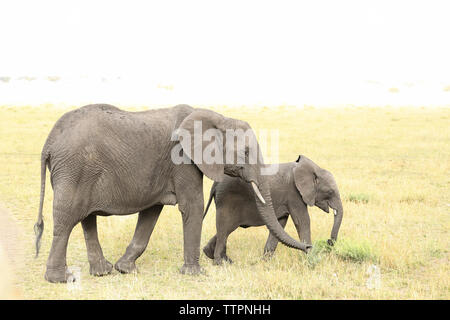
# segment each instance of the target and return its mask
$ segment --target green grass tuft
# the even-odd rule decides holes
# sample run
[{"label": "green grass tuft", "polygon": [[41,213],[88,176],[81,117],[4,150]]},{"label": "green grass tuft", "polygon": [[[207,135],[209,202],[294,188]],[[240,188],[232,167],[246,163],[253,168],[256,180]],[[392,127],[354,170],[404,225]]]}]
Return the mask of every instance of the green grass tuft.
[{"label": "green grass tuft", "polygon": [[314,242],[313,247],[306,257],[306,264],[309,268],[313,269],[327,257],[334,256],[341,260],[355,263],[370,262],[379,262],[378,256],[368,242],[364,241],[360,241],[356,242],[351,240],[346,239],[337,241],[334,246],[330,246],[326,240],[322,239]]},{"label": "green grass tuft", "polygon": [[356,203],[360,203],[367,204],[368,203],[370,198],[367,194],[361,193],[357,194],[351,194],[346,197],[346,200],[352,202]]},{"label": "green grass tuft", "polygon": [[378,262],[378,255],[374,251],[370,244],[365,241],[359,241],[357,242],[349,240],[338,240],[335,245],[333,252],[337,257],[343,260],[355,262],[360,263],[368,261],[373,262]]},{"label": "green grass tuft", "polygon": [[318,240],[313,243],[313,247],[306,257],[306,264],[309,268],[313,269],[320,263],[327,253],[329,253],[332,249],[332,247],[328,245],[327,240]]}]

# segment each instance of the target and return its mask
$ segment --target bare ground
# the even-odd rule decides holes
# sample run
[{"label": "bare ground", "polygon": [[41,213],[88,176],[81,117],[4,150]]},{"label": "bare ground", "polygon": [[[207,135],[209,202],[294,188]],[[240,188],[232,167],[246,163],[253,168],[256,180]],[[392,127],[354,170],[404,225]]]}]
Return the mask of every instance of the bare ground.
[{"label": "bare ground", "polygon": [[20,293],[15,284],[17,274],[19,270],[17,269],[13,269],[12,266],[16,267],[22,266],[23,252],[17,224],[9,212],[0,203],[0,299],[9,299],[20,298]]}]

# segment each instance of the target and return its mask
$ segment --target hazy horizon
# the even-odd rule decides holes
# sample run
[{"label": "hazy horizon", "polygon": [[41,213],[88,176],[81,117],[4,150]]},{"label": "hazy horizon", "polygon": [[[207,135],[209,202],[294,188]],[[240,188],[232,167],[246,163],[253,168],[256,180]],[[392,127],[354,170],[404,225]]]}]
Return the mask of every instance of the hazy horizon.
[{"label": "hazy horizon", "polygon": [[[2,43],[0,54],[0,83],[0,105],[58,103],[79,104],[93,102],[152,105],[181,103],[198,104],[265,105],[379,105],[450,106],[450,56],[448,7],[444,1],[229,1],[225,3],[210,1],[168,1],[160,2],[128,1],[18,1],[2,1],[0,5],[0,32]],[[49,77],[59,77],[59,81],[47,81]],[[19,77],[37,78],[27,82]]]}]

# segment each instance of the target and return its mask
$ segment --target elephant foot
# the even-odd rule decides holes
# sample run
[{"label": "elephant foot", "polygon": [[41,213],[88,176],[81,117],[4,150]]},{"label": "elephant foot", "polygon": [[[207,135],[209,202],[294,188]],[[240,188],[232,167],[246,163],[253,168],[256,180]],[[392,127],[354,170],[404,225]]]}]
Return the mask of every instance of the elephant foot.
[{"label": "elephant foot", "polygon": [[110,262],[105,259],[104,259],[100,261],[99,262],[90,264],[90,274],[94,276],[102,276],[110,274],[113,268],[113,266]]},{"label": "elephant foot", "polygon": [[263,255],[263,260],[268,261],[273,257],[274,253],[274,251],[265,251]]},{"label": "elephant foot", "polygon": [[44,278],[48,281],[52,283],[59,283],[74,282],[75,278],[72,273],[68,270],[67,266],[59,267],[51,267],[47,266],[47,269]]},{"label": "elephant foot", "polygon": [[223,264],[223,259],[221,258],[215,258],[213,262],[213,265],[219,266]]},{"label": "elephant foot", "polygon": [[206,273],[204,269],[198,264],[189,265],[185,264],[181,267],[180,272],[182,274],[190,275],[194,275],[205,274]]},{"label": "elephant foot", "polygon": [[226,256],[222,257],[224,261],[230,264],[232,264],[233,263],[232,258],[231,260],[228,256],[224,255]]},{"label": "elephant foot", "polygon": [[231,264],[234,262],[227,256],[222,256],[224,257],[216,258],[214,259],[213,264],[216,265],[222,265],[224,261],[225,262]]},{"label": "elephant foot", "polygon": [[214,250],[209,246],[205,246],[203,249],[203,251],[208,258],[213,259],[214,259]]},{"label": "elephant foot", "polygon": [[137,269],[134,261],[130,261],[119,259],[119,260],[114,266],[115,269],[121,273],[126,274],[131,273],[135,271],[137,272]]}]

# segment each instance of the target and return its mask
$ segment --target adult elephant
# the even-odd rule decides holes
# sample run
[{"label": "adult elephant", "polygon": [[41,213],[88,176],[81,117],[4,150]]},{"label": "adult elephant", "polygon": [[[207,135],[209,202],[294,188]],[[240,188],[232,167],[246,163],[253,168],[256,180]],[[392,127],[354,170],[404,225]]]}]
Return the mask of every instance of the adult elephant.
[{"label": "adult elephant", "polygon": [[[46,165],[49,169],[54,193],[53,206],[53,216],[54,224],[52,245],[48,259],[45,279],[51,282],[65,282],[71,276],[67,269],[66,256],[68,240],[73,227],[81,221],[87,248],[91,275],[104,275],[111,272],[113,266],[104,257],[98,240],[96,220],[96,215],[124,215],[139,212],[138,221],[133,238],[125,253],[114,266],[119,272],[128,273],[135,269],[135,261],[144,251],[163,206],[178,204],[182,215],[184,239],[184,264],[181,269],[182,273],[196,274],[200,272],[199,260],[203,210],[203,174],[216,181],[221,181],[225,175],[237,176],[254,186],[256,203],[261,217],[271,232],[285,245],[306,251],[308,246],[291,238],[278,223],[273,207],[268,184],[261,177],[262,162],[241,164],[237,161],[229,163],[217,161],[213,163],[201,161],[195,154],[204,151],[213,144],[214,149],[226,152],[234,143],[225,139],[215,139],[209,144],[195,139],[200,126],[200,135],[211,129],[226,137],[226,130],[251,129],[246,122],[226,117],[207,109],[195,109],[186,105],[140,112],[127,112],[110,105],[98,104],[85,106],[67,113],[59,119],[50,133],[42,150],[41,167],[41,193],[38,220],[35,226],[37,256],[43,229],[43,219],[42,212],[45,188]],[[188,162],[174,163],[174,150],[190,158]],[[235,150],[235,154],[248,154],[249,144],[244,144]],[[175,130],[190,135],[174,135]]]}]

